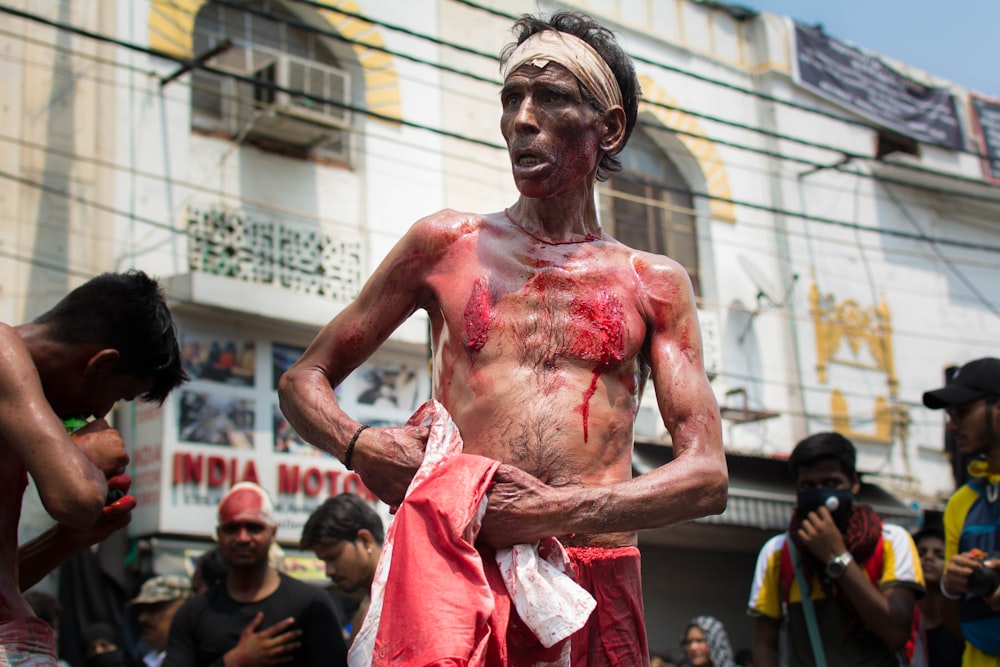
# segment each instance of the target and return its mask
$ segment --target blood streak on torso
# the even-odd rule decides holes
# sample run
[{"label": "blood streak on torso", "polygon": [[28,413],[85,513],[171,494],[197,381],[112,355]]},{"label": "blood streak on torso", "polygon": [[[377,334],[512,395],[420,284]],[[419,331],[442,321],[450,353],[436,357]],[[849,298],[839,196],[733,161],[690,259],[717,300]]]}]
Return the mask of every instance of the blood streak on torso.
[{"label": "blood streak on torso", "polygon": [[479,352],[488,340],[489,329],[493,314],[492,305],[493,301],[485,279],[481,278],[475,281],[464,311],[465,337],[465,346],[471,351]]},{"label": "blood streak on torso", "polygon": [[596,391],[600,376],[624,361],[624,321],[622,304],[617,298],[604,292],[595,295],[592,299],[578,298],[573,301],[571,307],[571,316],[574,322],[577,335],[573,340],[570,351],[572,355],[578,358],[591,360],[595,362],[591,384],[585,392],[582,403],[578,409],[582,415],[584,443],[588,441],[588,422],[590,401]]},{"label": "blood streak on torso", "polygon": [[[589,438],[588,418],[590,400],[596,392],[601,375],[612,370],[625,360],[625,330],[623,305],[618,297],[601,289],[587,288],[601,281],[579,281],[560,271],[541,271],[525,284],[523,302],[546,304],[550,313],[561,313],[547,324],[555,329],[564,329],[566,333],[558,338],[569,341],[568,348],[557,352],[558,356],[593,364],[593,379],[584,391],[581,405],[575,410],[582,415],[584,442]],[[475,282],[464,311],[465,346],[471,352],[481,351],[488,339],[490,328],[493,323],[495,298],[491,293],[486,280],[481,278]]]}]

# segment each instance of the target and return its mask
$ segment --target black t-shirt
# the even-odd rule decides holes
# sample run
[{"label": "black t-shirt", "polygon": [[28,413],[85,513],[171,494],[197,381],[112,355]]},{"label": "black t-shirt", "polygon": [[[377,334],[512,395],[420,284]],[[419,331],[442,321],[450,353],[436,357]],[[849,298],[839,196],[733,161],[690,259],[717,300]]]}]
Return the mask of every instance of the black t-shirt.
[{"label": "black t-shirt", "polygon": [[332,600],[324,590],[301,582],[281,573],[279,586],[273,594],[262,600],[251,603],[239,603],[229,596],[224,583],[209,589],[185,602],[177,612],[172,622],[166,656],[162,667],[221,667],[224,654],[238,644],[241,633],[259,611],[265,613],[257,632],[263,630],[288,617],[295,618],[294,628],[302,630],[301,645],[294,653],[290,665],[309,667],[346,667],[347,650]]}]

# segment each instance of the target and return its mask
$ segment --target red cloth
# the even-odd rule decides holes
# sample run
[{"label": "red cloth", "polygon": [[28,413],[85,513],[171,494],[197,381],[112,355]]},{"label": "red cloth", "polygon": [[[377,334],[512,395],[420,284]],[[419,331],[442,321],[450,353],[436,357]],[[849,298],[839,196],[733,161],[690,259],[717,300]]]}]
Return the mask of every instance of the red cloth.
[{"label": "red cloth", "polygon": [[[407,497],[393,520],[394,541],[390,573],[384,589],[383,611],[375,640],[372,667],[451,666],[521,667],[554,662],[561,657],[566,641],[546,650],[514,612],[492,549],[476,550],[470,527],[499,462],[482,457],[462,454],[448,459]],[[638,548],[628,547],[617,549],[567,548],[576,581],[595,596],[598,605],[586,627],[570,636],[572,667],[589,667],[649,665],[642,606]]]}]

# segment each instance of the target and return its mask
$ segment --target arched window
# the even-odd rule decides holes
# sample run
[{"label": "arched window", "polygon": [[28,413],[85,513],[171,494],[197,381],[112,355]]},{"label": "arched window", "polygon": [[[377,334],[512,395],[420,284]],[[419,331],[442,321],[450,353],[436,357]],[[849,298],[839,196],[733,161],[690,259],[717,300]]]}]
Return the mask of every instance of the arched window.
[{"label": "arched window", "polygon": [[192,73],[192,127],[200,131],[252,142],[269,149],[301,156],[316,154],[346,162],[349,156],[349,112],[335,103],[348,104],[350,79],[324,44],[321,34],[283,22],[282,18],[302,22],[277,0],[246,0],[242,9],[206,2],[196,16],[193,41],[195,55],[203,54],[229,40],[232,45],[210,60],[209,65],[246,78],[237,78],[196,70]]},{"label": "arched window", "polygon": [[620,157],[624,168],[608,181],[603,199],[603,221],[611,236],[630,247],[667,256],[675,260],[687,270],[693,284],[696,295],[700,293],[696,222],[693,198],[690,188],[678,169],[662,149],[638,127]]}]

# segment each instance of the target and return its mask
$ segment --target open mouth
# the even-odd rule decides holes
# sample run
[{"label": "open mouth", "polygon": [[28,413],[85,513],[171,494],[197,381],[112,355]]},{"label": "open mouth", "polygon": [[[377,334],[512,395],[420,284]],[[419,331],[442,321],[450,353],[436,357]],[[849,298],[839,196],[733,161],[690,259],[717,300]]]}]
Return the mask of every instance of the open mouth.
[{"label": "open mouth", "polygon": [[522,155],[517,158],[516,161],[517,166],[526,167],[536,166],[543,161],[536,156],[532,155]]}]

